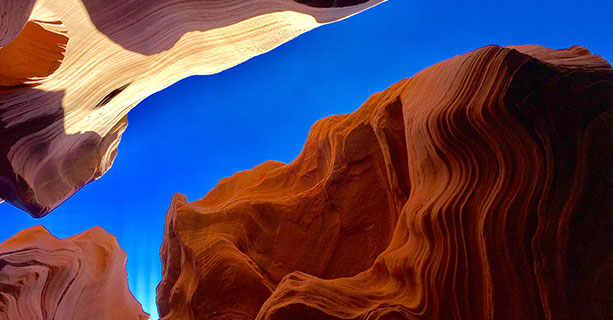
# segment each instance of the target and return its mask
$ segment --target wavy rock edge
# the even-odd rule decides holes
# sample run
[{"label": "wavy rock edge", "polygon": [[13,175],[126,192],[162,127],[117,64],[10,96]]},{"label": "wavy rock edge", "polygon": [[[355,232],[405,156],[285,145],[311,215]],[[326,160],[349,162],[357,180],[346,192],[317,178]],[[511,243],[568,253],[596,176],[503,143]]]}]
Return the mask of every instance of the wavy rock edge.
[{"label": "wavy rock edge", "polygon": [[0,319],[8,320],[55,319],[84,319],[99,320],[124,319],[145,320],[150,318],[129,291],[126,270],[126,254],[119,246],[116,239],[101,228],[96,227],[77,235],[64,239],[59,239],[53,236],[41,225],[23,230],[0,244]]},{"label": "wavy rock edge", "polygon": [[162,249],[163,279],[158,288],[158,305],[163,319],[399,319],[514,319],[519,315],[527,319],[612,318],[612,302],[607,293],[611,285],[613,189],[613,74],[609,62],[579,46],[557,51],[538,46],[488,46],[434,65],[372,97],[354,114],[328,117],[314,125],[301,155],[290,164],[268,162],[223,180],[201,200],[191,202],[176,194],[166,217],[166,229]]}]

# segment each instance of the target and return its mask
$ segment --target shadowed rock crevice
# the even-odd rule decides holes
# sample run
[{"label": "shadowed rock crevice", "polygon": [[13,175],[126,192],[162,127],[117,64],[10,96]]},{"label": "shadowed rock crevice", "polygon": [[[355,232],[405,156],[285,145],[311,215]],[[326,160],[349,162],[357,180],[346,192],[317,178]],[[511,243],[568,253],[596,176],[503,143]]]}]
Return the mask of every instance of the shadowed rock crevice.
[{"label": "shadowed rock crevice", "polygon": [[107,104],[116,96],[119,94],[128,87],[131,83],[126,83],[128,84],[123,85],[116,89],[115,89],[108,94],[97,104],[96,104],[95,108],[98,108]]},{"label": "shadowed rock crevice", "polygon": [[58,69],[62,62],[68,41],[66,34],[66,27],[51,14],[47,14],[44,20],[34,20],[28,21],[18,35],[8,44],[0,48],[0,98],[4,95],[37,86],[43,82],[45,78],[49,76]]}]

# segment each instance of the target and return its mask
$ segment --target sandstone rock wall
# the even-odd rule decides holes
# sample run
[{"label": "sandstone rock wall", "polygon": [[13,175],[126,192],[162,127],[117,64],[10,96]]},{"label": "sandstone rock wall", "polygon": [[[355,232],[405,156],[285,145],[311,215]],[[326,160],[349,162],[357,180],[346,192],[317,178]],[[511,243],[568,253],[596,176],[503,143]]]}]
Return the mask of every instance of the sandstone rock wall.
[{"label": "sandstone rock wall", "polygon": [[225,179],[203,199],[191,202],[176,194],[167,215],[164,243],[162,247],[163,279],[158,288],[158,307],[164,319],[613,319],[613,303],[609,293],[612,286],[613,196],[613,70],[605,60],[580,47],[553,50],[537,46],[496,47],[488,46],[435,65],[373,96],[355,113],[325,118],[314,125],[301,155],[291,163],[268,162]]},{"label": "sandstone rock wall", "polygon": [[119,246],[115,238],[98,226],[80,234],[66,239],[57,239],[41,226],[37,226],[24,230],[0,244],[0,320],[15,320],[54,319],[58,320],[77,319],[100,320],[144,320],[149,318],[129,291],[125,267],[126,255]]}]

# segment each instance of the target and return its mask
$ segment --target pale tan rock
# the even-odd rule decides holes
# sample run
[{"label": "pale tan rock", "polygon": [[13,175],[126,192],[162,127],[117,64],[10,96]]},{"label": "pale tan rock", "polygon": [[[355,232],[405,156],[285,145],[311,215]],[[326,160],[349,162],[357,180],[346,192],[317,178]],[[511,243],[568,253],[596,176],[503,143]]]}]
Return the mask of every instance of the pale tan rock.
[{"label": "pale tan rock", "polygon": [[147,96],[185,77],[196,74],[214,74],[236,65],[254,56],[264,53],[289,40],[320,25],[344,18],[379,3],[384,0],[327,1],[291,0],[188,0],[168,1],[41,0],[34,2],[2,1],[5,13],[10,19],[3,19],[0,28],[0,152],[0,197],[38,217],[44,215],[64,201],[85,184],[100,177],[112,164],[121,135],[127,124],[126,113]]}]

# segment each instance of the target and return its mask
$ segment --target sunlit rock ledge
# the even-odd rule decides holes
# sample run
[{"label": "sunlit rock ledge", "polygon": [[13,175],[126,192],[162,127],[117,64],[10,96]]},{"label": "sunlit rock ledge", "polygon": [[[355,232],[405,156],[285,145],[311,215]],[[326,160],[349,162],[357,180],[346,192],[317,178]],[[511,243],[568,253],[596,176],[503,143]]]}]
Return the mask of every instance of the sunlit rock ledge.
[{"label": "sunlit rock ledge", "polygon": [[84,185],[102,176],[112,165],[122,133],[126,129],[128,111],[148,96],[187,76],[212,74],[222,71],[272,49],[311,29],[349,16],[379,3],[384,0],[355,0],[333,1],[307,0],[235,0],[213,1],[181,0],[170,2],[164,0],[144,1],[64,0],[25,0],[0,2],[2,18],[0,25],[0,197],[36,217],[42,217],[59,205]]}]

